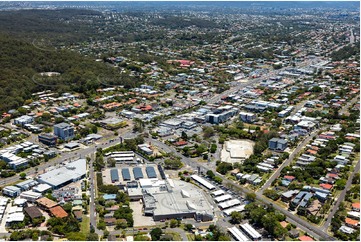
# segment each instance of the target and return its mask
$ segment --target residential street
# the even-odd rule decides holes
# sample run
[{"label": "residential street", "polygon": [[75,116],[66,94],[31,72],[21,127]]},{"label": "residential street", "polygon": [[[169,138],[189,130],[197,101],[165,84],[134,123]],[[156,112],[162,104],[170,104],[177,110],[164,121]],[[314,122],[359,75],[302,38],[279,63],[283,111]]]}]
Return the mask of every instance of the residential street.
[{"label": "residential street", "polygon": [[348,179],[345,187],[342,191],[328,216],[327,220],[326,221],[321,228],[322,230],[326,232],[331,223],[331,221],[336,212],[337,212],[338,208],[342,201],[344,201],[346,193],[349,189],[352,183],[352,180],[354,176],[360,169],[360,160],[359,160],[356,165],[354,170]]},{"label": "residential street", "polygon": [[[326,233],[320,229],[311,224],[295,215],[294,215],[285,209],[278,205],[273,203],[262,195],[260,192],[256,193],[257,199],[265,204],[271,204],[274,208],[282,213],[287,216],[287,220],[293,223],[297,226],[304,230],[304,231],[318,239],[334,240],[334,238],[330,236]],[[179,153],[173,148],[157,140],[153,139],[146,139],[153,144],[168,152],[172,152],[178,156],[182,157],[182,162],[196,170],[199,165],[204,172],[209,169],[199,162],[195,162]],[[223,181],[223,184],[227,183],[232,183],[232,185],[236,187],[245,193],[253,193],[251,191],[238,184],[238,183],[228,179],[224,176],[213,170],[218,176],[222,177]],[[303,142],[307,143],[312,138],[312,134]],[[298,146],[299,151],[303,146]],[[313,135],[318,134],[315,131]],[[297,153],[293,153],[294,155]],[[279,172],[281,171],[279,168]],[[276,175],[276,177],[280,174]]]},{"label": "residential street", "polygon": [[[310,134],[312,135],[307,136],[294,150],[290,155],[288,159],[285,160],[282,164],[272,175],[263,186],[260,190],[257,191],[257,194],[262,195],[264,191],[265,190],[269,188],[274,180],[278,178],[283,168],[287,166],[293,161],[295,157],[309,142],[311,140],[316,136],[318,135],[319,130],[317,129]],[[323,128],[326,129],[327,129],[328,126],[327,126]]]}]

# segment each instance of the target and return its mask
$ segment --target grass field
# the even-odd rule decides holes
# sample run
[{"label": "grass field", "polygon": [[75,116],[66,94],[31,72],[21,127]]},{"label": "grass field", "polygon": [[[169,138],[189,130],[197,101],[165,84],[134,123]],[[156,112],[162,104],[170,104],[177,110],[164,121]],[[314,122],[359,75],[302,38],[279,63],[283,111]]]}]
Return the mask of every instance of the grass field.
[{"label": "grass field", "polygon": [[84,234],[86,236],[90,231],[90,218],[84,215],[83,214],[83,218],[81,223],[80,224],[80,232]]},{"label": "grass field", "polygon": [[179,233],[172,233],[168,232],[164,234],[169,234],[173,236],[173,241],[182,241],[182,239]]}]

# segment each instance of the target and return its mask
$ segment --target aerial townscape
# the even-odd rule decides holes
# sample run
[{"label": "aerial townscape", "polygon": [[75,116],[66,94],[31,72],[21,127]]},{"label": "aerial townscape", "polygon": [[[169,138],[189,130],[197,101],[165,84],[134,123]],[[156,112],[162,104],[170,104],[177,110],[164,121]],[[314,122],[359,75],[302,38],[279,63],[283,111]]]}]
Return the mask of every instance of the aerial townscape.
[{"label": "aerial townscape", "polygon": [[0,241],[314,241],[360,241],[360,1],[279,1],[209,1],[143,1],[52,1],[2,1],[0,8]]}]

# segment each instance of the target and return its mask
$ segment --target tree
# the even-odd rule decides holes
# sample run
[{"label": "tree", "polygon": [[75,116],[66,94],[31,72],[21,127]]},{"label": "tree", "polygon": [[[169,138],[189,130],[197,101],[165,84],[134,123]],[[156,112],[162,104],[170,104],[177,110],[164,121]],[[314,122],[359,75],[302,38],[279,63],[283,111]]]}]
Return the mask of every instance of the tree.
[{"label": "tree", "polygon": [[72,204],[68,202],[69,203],[66,203],[62,206],[65,211],[69,213],[71,212],[72,208]]},{"label": "tree", "polygon": [[256,197],[256,194],[254,193],[247,193],[245,198],[247,199],[245,200],[248,200],[252,202],[255,201]]},{"label": "tree", "polygon": [[240,212],[234,211],[231,214],[231,218],[230,222],[233,224],[238,224],[242,221],[244,217]]},{"label": "tree", "polygon": [[191,231],[193,229],[193,225],[191,224],[185,224],[184,229],[187,231]]},{"label": "tree", "polygon": [[168,159],[164,160],[164,164],[166,169],[180,169],[183,165],[183,164],[179,158],[174,158],[176,159]]},{"label": "tree", "polygon": [[216,171],[224,175],[229,171],[233,169],[233,167],[231,163],[226,162],[222,162],[217,166],[216,170],[218,170]]},{"label": "tree", "polygon": [[177,227],[178,223],[176,219],[171,219],[170,222],[170,227],[173,228]]},{"label": "tree", "polygon": [[343,190],[345,188],[347,181],[346,179],[340,179],[338,180],[337,180],[335,184],[337,189],[339,190]]},{"label": "tree", "polygon": [[212,170],[208,170],[206,173],[207,176],[211,178],[213,178],[215,175]]},{"label": "tree", "polygon": [[217,149],[217,145],[213,143],[211,144],[210,153],[215,153]]},{"label": "tree", "polygon": [[103,238],[107,238],[109,235],[110,234],[108,230],[105,229],[103,233]]},{"label": "tree", "polygon": [[72,232],[67,234],[66,235],[67,239],[70,241],[84,241],[86,238],[83,233]]},{"label": "tree", "polygon": [[203,135],[204,139],[207,139],[213,136],[214,136],[215,132],[213,128],[210,126],[207,126],[203,127]]},{"label": "tree", "polygon": [[188,140],[188,136],[186,132],[184,131],[182,131],[181,136],[182,139],[184,140]]},{"label": "tree", "polygon": [[120,229],[120,228],[124,229],[127,228],[127,221],[124,219],[119,219],[117,220],[116,221],[116,229]]},{"label": "tree", "polygon": [[25,179],[26,177],[26,173],[23,172],[19,174],[19,175],[21,179]]},{"label": "tree", "polygon": [[221,177],[217,176],[216,175],[213,179],[216,183],[221,184],[222,184],[223,180]]},{"label": "tree", "polygon": [[279,199],[280,195],[274,190],[268,189],[264,191],[263,194],[265,196],[269,198],[270,198],[275,201]]},{"label": "tree", "polygon": [[160,239],[160,238],[163,232],[162,229],[157,227],[157,228],[152,229],[150,233],[152,240],[153,241],[161,240]]},{"label": "tree", "polygon": [[97,234],[93,232],[94,233],[88,233],[87,237],[86,238],[87,241],[98,241],[99,239],[98,235]]}]

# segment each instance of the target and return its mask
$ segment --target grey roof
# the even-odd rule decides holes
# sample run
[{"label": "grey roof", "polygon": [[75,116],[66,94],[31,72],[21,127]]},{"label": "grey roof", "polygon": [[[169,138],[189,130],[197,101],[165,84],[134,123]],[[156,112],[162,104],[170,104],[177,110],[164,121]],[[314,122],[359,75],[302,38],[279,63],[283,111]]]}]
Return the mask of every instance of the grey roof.
[{"label": "grey roof", "polygon": [[[168,191],[163,191],[156,189],[147,196],[148,200],[149,208],[154,207],[154,216],[167,215],[173,215],[186,213],[190,213],[205,212],[208,214],[213,214],[213,210],[212,206],[208,201],[204,192],[200,189],[190,183],[182,182],[184,181],[173,180],[174,186],[175,187]],[[185,197],[182,195],[182,191],[186,191],[189,195],[189,197]]]},{"label": "grey roof", "polygon": [[157,167],[162,179],[166,179],[166,175],[165,175],[163,167],[159,164],[158,163]]},{"label": "grey roof", "polygon": [[123,168],[122,171],[123,180],[130,180],[131,179],[129,169],[127,168]]},{"label": "grey roof", "polygon": [[57,187],[67,182],[79,179],[80,177],[85,175],[86,173],[86,160],[84,159],[80,159],[72,162],[70,162],[66,165],[59,168],[54,169],[43,174],[39,175],[38,180],[41,183],[45,183],[50,185],[54,187]]},{"label": "grey roof", "polygon": [[20,194],[21,190],[21,189],[15,186],[7,186],[3,188],[3,190],[8,191],[15,192],[19,192]]},{"label": "grey roof", "polygon": [[133,170],[134,178],[137,179],[142,178],[144,177],[142,171],[143,170],[139,167],[134,167]]},{"label": "grey roof", "polygon": [[146,171],[148,178],[156,178],[157,176],[153,167],[149,166],[147,168],[146,166]]},{"label": "grey roof", "polygon": [[38,182],[32,179],[28,179],[28,180],[21,182],[17,184],[16,185],[16,186],[21,188],[24,189],[29,189],[29,188],[38,184]]},{"label": "grey roof", "polygon": [[282,196],[287,197],[285,198],[290,198],[291,197],[295,194],[299,192],[298,190],[291,190],[287,191],[283,193],[282,192]]},{"label": "grey roof", "polygon": [[57,127],[63,129],[69,127],[69,126],[72,127],[70,124],[66,123],[58,123],[60,124],[55,124],[54,127]]},{"label": "grey roof", "polygon": [[113,181],[119,181],[119,178],[118,169],[111,169],[110,172],[112,182]]},{"label": "grey roof", "polygon": [[307,193],[304,197],[300,203],[301,208],[302,207],[306,207],[307,203],[308,203],[309,199],[313,197],[313,194],[311,193]]}]

